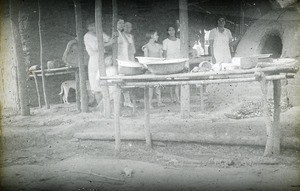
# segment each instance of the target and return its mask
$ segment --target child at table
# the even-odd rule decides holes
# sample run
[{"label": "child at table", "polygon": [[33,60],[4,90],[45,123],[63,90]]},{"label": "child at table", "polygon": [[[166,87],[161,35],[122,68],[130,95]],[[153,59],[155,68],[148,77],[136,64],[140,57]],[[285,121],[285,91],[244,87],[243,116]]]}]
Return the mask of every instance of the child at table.
[{"label": "child at table", "polygon": [[[157,43],[158,39],[159,35],[158,37],[157,31],[153,30],[149,30],[146,34],[146,38],[149,40],[147,44],[142,47],[143,52],[145,57],[155,57],[162,58],[162,52],[163,52],[161,44]],[[156,87],[156,91],[158,103],[158,106],[166,106],[162,103],[161,96],[161,89],[160,87]],[[150,107],[153,108],[152,104],[153,92],[153,88],[149,88],[149,93],[150,105],[151,103]]]}]

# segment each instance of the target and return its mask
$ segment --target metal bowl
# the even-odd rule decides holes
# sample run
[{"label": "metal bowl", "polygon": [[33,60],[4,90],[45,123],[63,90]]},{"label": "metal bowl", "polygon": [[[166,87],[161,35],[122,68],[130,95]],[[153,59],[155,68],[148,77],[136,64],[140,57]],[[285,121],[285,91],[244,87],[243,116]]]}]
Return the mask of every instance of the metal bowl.
[{"label": "metal bowl", "polygon": [[184,70],[186,63],[188,60],[187,58],[184,58],[180,59],[173,59],[161,61],[159,61],[151,63],[146,63],[148,69],[151,73],[159,75],[164,75],[178,73],[182,72]]},{"label": "metal bowl", "polygon": [[145,72],[145,71],[141,64],[136,62],[129,61],[125,61],[119,60],[117,58],[118,66],[118,72],[119,74],[128,75],[137,75],[144,74]]},{"label": "metal bowl", "polygon": [[135,57],[138,59],[139,63],[144,64],[155,62],[162,61],[166,59],[164,58],[150,57]]}]

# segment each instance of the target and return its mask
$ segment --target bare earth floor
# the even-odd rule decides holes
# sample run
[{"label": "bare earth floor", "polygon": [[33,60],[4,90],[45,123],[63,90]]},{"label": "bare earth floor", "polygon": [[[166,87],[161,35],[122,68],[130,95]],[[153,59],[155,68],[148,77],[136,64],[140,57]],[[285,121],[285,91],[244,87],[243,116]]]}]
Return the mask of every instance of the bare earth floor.
[{"label": "bare earth floor", "polygon": [[[201,113],[198,108],[194,105],[190,120],[180,120],[179,107],[167,102],[167,107],[152,109],[151,121],[153,137],[159,138],[173,136],[173,141],[154,141],[153,149],[147,148],[144,141],[135,141],[143,139],[143,109],[140,103],[136,116],[131,116],[131,110],[127,108],[123,109],[121,121],[122,130],[120,134],[128,140],[122,142],[122,151],[117,156],[114,151],[114,142],[110,141],[114,133],[113,119],[104,119],[100,117],[98,112],[78,113],[74,103],[69,105],[52,105],[50,110],[36,108],[32,109],[32,116],[26,117],[10,114],[4,114],[3,119],[2,140],[3,144],[2,185],[4,190],[163,190],[300,190],[300,160],[299,150],[283,148],[280,155],[275,157],[263,157],[264,147],[239,144],[239,136],[255,137],[252,141],[265,136],[265,131],[262,118],[234,120],[226,118],[223,111],[216,109]],[[286,135],[292,136],[296,132],[294,126],[299,127],[298,121],[292,120],[300,108],[293,108],[282,115],[282,123]],[[203,140],[197,141],[197,135],[206,135],[212,139],[234,141],[234,145],[216,144],[206,144]],[[184,135],[185,133],[194,135],[195,142],[183,141],[189,137]],[[183,142],[175,141],[177,138]]]}]

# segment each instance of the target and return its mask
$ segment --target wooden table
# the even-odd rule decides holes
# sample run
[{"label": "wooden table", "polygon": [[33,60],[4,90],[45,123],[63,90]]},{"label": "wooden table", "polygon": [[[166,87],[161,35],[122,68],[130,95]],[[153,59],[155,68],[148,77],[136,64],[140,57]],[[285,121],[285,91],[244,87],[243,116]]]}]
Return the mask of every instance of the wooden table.
[{"label": "wooden table", "polygon": [[[265,151],[265,155],[270,155],[270,153],[279,153],[280,149],[280,132],[279,128],[280,120],[280,108],[281,86],[281,80],[293,77],[293,76],[298,70],[293,63],[293,65],[284,65],[261,68],[256,68],[244,70],[221,71],[217,72],[212,71],[208,72],[190,73],[186,73],[167,75],[156,75],[150,74],[131,76],[120,76],[102,77],[99,79],[106,81],[108,85],[115,86],[116,90],[114,97],[114,109],[115,117],[114,115],[115,137],[115,149],[118,153],[121,149],[120,142],[121,144],[120,129],[120,104],[121,88],[128,86],[140,87],[144,88],[145,124],[145,135],[146,143],[150,148],[152,145],[150,122],[150,116],[149,87],[157,86],[161,85],[165,86],[172,85],[191,85],[193,84],[202,86],[208,84],[231,83],[260,82],[263,95],[263,101],[264,105],[263,110],[263,115],[265,119],[265,123],[267,130],[268,137]],[[274,106],[273,123],[268,112],[267,95],[267,81],[273,81],[274,101]],[[203,105],[203,100],[201,102]]]},{"label": "wooden table", "polygon": [[[74,73],[75,74],[76,88],[76,102],[77,108],[79,111],[81,107],[80,104],[80,99],[79,78],[78,67],[63,67],[61,68],[48,69],[44,70],[44,72],[46,77],[49,76],[53,76],[70,74]],[[29,75],[29,77],[33,77],[35,81],[35,84],[38,98],[39,106],[40,107],[42,106],[39,91],[39,87],[37,79],[42,76],[42,70],[36,70],[31,72],[33,74]],[[46,94],[47,92],[47,91],[43,93]]]}]

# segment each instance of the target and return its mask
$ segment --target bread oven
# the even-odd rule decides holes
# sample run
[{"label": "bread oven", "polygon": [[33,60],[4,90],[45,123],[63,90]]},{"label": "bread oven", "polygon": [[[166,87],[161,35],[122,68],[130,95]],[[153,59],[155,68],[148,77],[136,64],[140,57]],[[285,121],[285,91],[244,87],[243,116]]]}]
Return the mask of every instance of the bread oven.
[{"label": "bread oven", "polygon": [[[296,58],[298,61],[298,65],[300,62],[300,3],[295,3],[292,7],[288,7],[283,9],[279,9],[273,10],[268,13],[251,25],[248,29],[238,45],[235,56],[247,56],[255,54],[268,53],[272,54],[272,58]],[[290,102],[294,105],[300,105],[300,73],[296,73],[295,79],[289,81],[287,88],[287,92]]]}]

